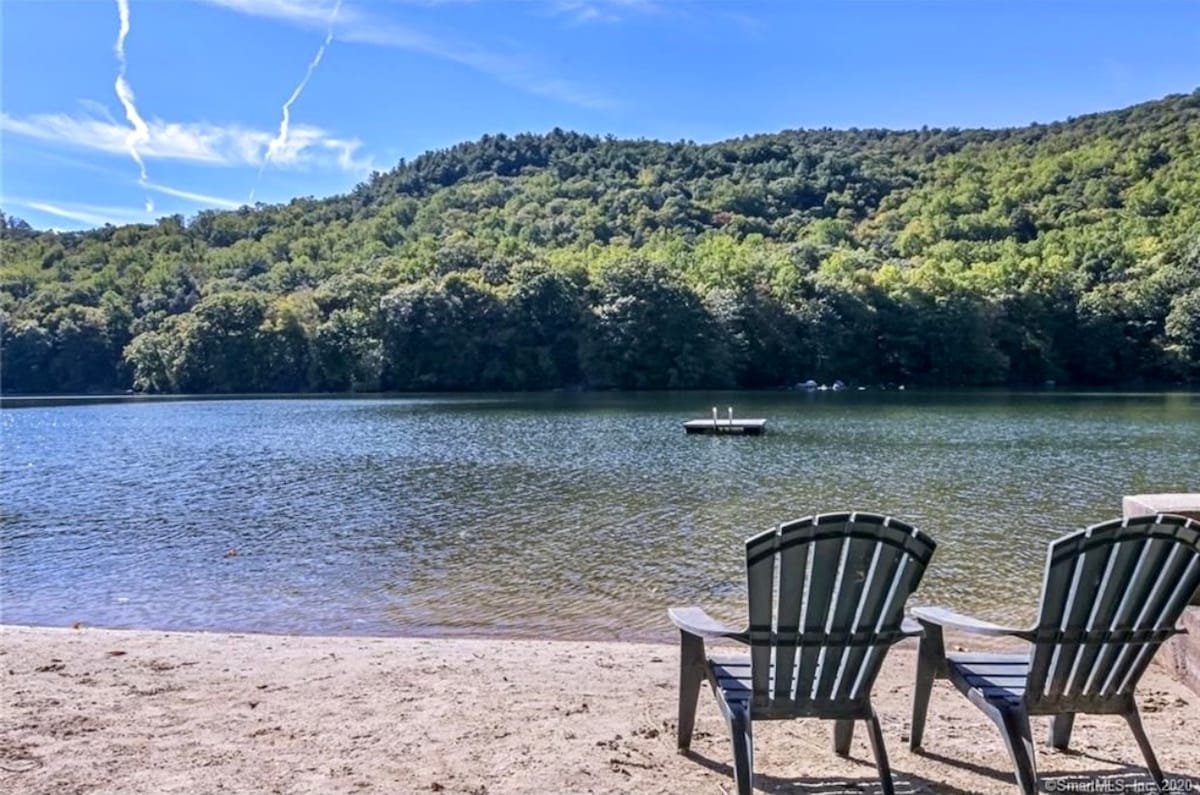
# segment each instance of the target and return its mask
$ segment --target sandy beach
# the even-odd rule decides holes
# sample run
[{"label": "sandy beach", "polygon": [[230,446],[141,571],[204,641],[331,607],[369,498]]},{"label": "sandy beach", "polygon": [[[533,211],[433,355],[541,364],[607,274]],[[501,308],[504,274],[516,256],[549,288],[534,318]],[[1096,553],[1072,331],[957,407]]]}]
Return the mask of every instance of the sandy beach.
[{"label": "sandy beach", "polygon": [[[702,692],[692,757],[675,753],[677,650],[673,645],[505,640],[270,636],[5,626],[0,631],[3,710],[0,719],[0,791],[14,793],[262,792],[267,793],[712,793],[732,791],[728,736],[710,693]],[[934,693],[925,753],[915,756],[907,747],[914,648],[895,649],[874,689],[899,793],[1010,793],[1016,789],[999,735],[979,712],[943,682]],[[755,724],[757,786],[763,791],[808,793],[879,792],[864,730],[857,728],[850,759],[831,752],[831,723],[809,720]],[[1080,717],[1070,754],[1040,746],[1038,762],[1046,789],[1128,791],[1149,781],[1131,735],[1119,717]],[[1139,689],[1146,727],[1175,790],[1200,792],[1200,698],[1153,667]],[[1044,736],[1046,719],[1034,719],[1039,743]]]}]

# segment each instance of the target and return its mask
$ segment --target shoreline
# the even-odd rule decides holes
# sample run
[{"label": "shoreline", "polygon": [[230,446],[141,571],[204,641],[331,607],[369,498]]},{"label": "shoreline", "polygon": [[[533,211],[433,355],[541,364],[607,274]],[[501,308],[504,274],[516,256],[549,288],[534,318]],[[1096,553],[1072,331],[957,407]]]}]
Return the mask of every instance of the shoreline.
[{"label": "shoreline", "polygon": [[[307,636],[81,628],[71,629],[1,625],[0,656],[4,709],[0,716],[0,790],[26,793],[194,792],[263,792],[626,793],[716,793],[732,790],[730,740],[710,692],[701,692],[692,757],[675,752],[678,647],[655,642],[439,637]],[[873,691],[898,791],[952,795],[1013,792],[1012,771],[997,730],[943,681],[935,686],[923,756],[909,752],[907,742],[915,648],[893,648]],[[822,793],[879,791],[864,728],[857,726],[849,759],[832,753],[830,723],[816,719],[755,724],[755,768],[759,790]],[[1070,754],[1044,747],[1045,719],[1034,719],[1040,772],[1060,785],[1094,782],[1127,788],[1148,781],[1136,746],[1123,720],[1110,716],[1079,716]],[[1200,791],[1200,760],[1194,737],[1200,721],[1200,699],[1153,665],[1138,688],[1146,727],[1166,775]]]},{"label": "shoreline", "polygon": [[[0,635],[7,629],[77,632],[88,631],[122,633],[139,633],[178,636],[270,637],[296,639],[321,639],[350,641],[362,639],[386,641],[515,641],[535,642],[544,640],[582,644],[607,644],[675,645],[679,631],[668,623],[665,606],[662,610],[664,628],[609,631],[592,627],[584,628],[592,631],[566,632],[550,625],[498,629],[481,627],[461,628],[429,627],[420,625],[406,626],[396,633],[372,633],[369,626],[366,631],[291,631],[284,629],[198,628],[161,626],[117,626],[79,622],[71,625],[10,622],[0,622]],[[980,638],[984,644],[988,639]]]}]

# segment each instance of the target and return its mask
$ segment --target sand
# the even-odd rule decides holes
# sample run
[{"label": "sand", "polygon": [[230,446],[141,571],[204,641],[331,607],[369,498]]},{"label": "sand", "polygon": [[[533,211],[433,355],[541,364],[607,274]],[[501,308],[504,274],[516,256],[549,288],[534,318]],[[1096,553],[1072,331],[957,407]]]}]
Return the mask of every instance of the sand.
[{"label": "sand", "polygon": [[[0,791],[8,793],[622,793],[720,793],[733,791],[728,735],[708,689],[702,693],[692,757],[675,753],[677,649],[671,645],[503,640],[306,637],[11,627],[1,627]],[[977,710],[945,683],[937,683],[922,756],[907,748],[914,649],[896,648],[876,685],[875,695],[899,793],[1008,793],[1017,791],[999,735]],[[805,793],[879,792],[864,729],[857,728],[850,758],[840,758],[831,751],[831,722],[808,720],[755,724],[757,786],[763,791]],[[1040,746],[1038,762],[1047,791],[1131,791],[1150,782],[1125,722],[1116,717],[1080,717],[1069,755]],[[1154,668],[1139,689],[1146,728],[1177,791],[1200,791],[1200,698]],[[1034,719],[1039,742],[1047,720]]]}]

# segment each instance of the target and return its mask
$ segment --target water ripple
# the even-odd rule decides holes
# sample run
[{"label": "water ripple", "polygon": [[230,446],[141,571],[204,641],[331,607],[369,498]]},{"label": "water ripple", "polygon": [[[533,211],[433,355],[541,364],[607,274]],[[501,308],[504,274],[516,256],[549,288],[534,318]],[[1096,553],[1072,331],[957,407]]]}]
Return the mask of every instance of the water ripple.
[{"label": "water ripple", "polygon": [[[1033,614],[1047,541],[1070,529],[1116,515],[1125,493],[1199,490],[1200,398],[1190,395],[908,394],[571,395],[334,400],[150,402],[34,407],[0,411],[4,453],[0,462],[0,619],[7,622],[317,633],[562,635],[578,637],[666,638],[665,605],[697,602],[734,621],[744,611],[743,539],[773,524],[819,510],[854,508],[893,513],[920,525],[941,544],[918,600],[945,603],[999,620],[1024,620]],[[770,417],[770,433],[760,438],[685,437],[679,420],[731,402],[743,413]],[[999,582],[1029,585],[1001,604],[992,597]]]}]

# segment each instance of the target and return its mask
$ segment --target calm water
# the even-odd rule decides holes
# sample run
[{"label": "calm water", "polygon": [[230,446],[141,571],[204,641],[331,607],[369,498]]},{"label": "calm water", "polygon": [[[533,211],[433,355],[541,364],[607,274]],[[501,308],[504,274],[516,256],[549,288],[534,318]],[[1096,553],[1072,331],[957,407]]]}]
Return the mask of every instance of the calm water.
[{"label": "calm water", "polygon": [[[891,513],[921,526],[941,544],[919,596],[994,618],[1027,619],[1034,610],[1047,541],[1064,531],[1118,515],[1123,493],[1200,490],[1200,394],[926,393],[889,393],[462,396],[413,399],[144,401],[10,408],[0,411],[3,453],[0,469],[0,620],[9,623],[356,634],[465,633],[612,638],[669,637],[665,606],[697,602],[728,618],[740,617],[744,602],[743,539],[778,522],[818,511],[854,508]],[[768,435],[756,438],[685,437],[679,421],[731,403],[739,415],[769,417]]]}]

